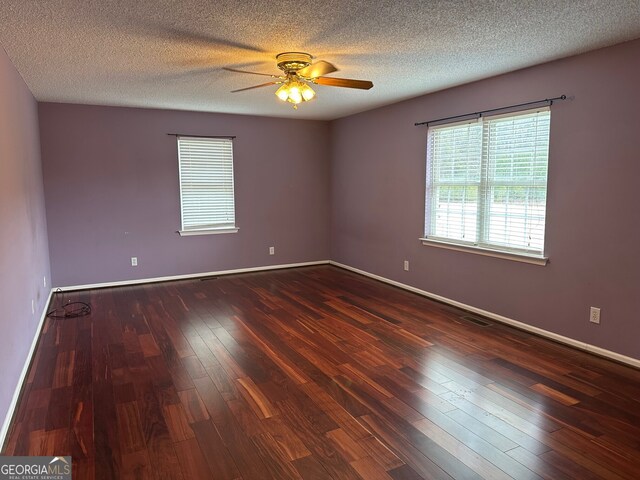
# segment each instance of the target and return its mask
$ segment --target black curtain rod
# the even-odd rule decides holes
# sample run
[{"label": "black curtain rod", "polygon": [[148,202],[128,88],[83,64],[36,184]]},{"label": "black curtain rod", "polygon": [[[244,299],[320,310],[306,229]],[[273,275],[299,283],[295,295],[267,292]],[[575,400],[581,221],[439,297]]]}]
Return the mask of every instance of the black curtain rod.
[{"label": "black curtain rod", "polygon": [[428,125],[434,123],[443,121],[450,120],[472,116],[476,116],[480,117],[484,114],[498,111],[544,103],[549,103],[547,104],[552,105],[554,101],[561,100],[566,100],[567,96],[563,94],[561,96],[548,99],[544,99],[536,101],[518,104],[471,113],[441,118],[434,120],[416,123],[414,124],[415,126]]},{"label": "black curtain rod", "polygon": [[185,134],[173,133],[169,133],[166,135],[173,136],[182,137],[203,138],[213,138],[230,139],[234,139],[237,137],[235,136],[226,136],[204,135],[195,135]]}]

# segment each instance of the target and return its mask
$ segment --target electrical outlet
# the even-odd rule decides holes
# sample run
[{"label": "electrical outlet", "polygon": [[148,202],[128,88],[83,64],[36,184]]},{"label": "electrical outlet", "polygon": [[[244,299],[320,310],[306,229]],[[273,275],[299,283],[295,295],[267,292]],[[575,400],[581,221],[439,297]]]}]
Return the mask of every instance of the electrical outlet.
[{"label": "electrical outlet", "polygon": [[270,248],[269,246],[269,255],[274,255],[275,253],[275,247],[271,246]]},{"label": "electrical outlet", "polygon": [[136,257],[131,257],[131,266],[138,266],[138,258]]},{"label": "electrical outlet", "polygon": [[36,314],[35,313],[35,301],[33,298],[31,301],[31,305],[32,315]]},{"label": "electrical outlet", "polygon": [[590,321],[591,323],[600,324],[600,308],[595,307],[591,307],[590,310]]},{"label": "electrical outlet", "polygon": [[44,276],[43,279],[43,284],[45,288],[47,287],[47,283],[46,276]]},{"label": "electrical outlet", "polygon": [[404,271],[409,271],[409,262],[408,260],[404,260],[404,266],[403,264]]}]

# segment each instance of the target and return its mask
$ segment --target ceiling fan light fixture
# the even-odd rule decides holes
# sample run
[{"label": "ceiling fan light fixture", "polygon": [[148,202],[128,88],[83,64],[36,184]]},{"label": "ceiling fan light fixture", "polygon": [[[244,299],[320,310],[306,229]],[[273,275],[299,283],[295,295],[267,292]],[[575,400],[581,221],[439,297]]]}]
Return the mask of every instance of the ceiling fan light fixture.
[{"label": "ceiling fan light fixture", "polygon": [[275,93],[280,100],[294,104],[294,108],[299,104],[313,99],[315,96],[315,91],[305,82],[290,77],[283,85],[281,85]]},{"label": "ceiling fan light fixture", "polygon": [[287,101],[289,94],[288,85],[285,83],[279,87],[275,93],[278,98],[283,101]]},{"label": "ceiling fan light fixture", "polygon": [[303,100],[302,95],[299,88],[296,86],[292,86],[289,90],[289,96],[288,100],[292,103],[297,104],[301,103]]},{"label": "ceiling fan light fixture", "polygon": [[312,100],[315,96],[315,92],[307,83],[303,84],[302,92],[302,96],[304,101],[308,101]]}]

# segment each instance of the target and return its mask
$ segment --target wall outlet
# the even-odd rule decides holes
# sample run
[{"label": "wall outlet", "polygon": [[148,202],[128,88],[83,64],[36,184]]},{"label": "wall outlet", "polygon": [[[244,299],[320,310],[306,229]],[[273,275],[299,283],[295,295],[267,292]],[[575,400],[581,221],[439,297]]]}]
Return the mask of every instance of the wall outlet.
[{"label": "wall outlet", "polygon": [[269,246],[269,255],[274,255],[275,253],[275,247],[271,246],[270,248]]},{"label": "wall outlet", "polygon": [[138,261],[137,257],[131,257],[131,266],[138,266]]},{"label": "wall outlet", "polygon": [[409,271],[409,262],[408,260],[404,260],[404,264],[403,265],[404,271]]},{"label": "wall outlet", "polygon": [[591,323],[600,324],[600,308],[595,307],[591,307],[590,310],[590,321]]},{"label": "wall outlet", "polygon": [[46,276],[44,276],[43,279],[43,284],[45,288],[47,287],[47,283]]},{"label": "wall outlet", "polygon": [[31,305],[32,315],[36,314],[35,313],[35,301],[33,298],[31,301]]}]

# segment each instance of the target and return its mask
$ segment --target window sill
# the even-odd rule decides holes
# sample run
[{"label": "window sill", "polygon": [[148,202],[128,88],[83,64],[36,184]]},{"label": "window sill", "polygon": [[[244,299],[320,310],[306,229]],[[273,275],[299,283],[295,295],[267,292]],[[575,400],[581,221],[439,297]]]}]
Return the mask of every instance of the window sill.
[{"label": "window sill", "polygon": [[182,236],[209,235],[216,234],[236,233],[240,230],[236,227],[227,227],[223,228],[213,228],[205,229],[183,230],[179,230],[178,233]]},{"label": "window sill", "polygon": [[545,266],[548,262],[548,257],[530,254],[501,251],[477,246],[455,244],[426,238],[420,238],[423,245],[452,250],[493,257],[541,266]]}]

